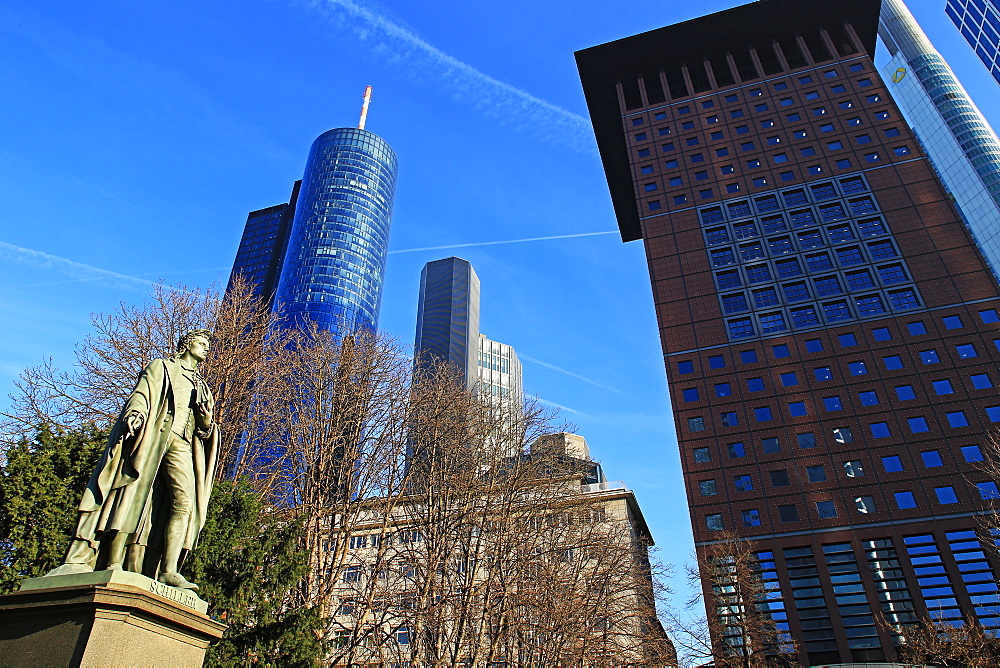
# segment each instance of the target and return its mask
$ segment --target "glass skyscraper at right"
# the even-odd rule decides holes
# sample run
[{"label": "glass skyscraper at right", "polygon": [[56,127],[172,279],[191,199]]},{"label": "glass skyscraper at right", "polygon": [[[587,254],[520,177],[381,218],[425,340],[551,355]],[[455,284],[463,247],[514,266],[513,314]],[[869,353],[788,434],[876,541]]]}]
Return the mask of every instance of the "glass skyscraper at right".
[{"label": "glass skyscraper at right", "polygon": [[947,0],[945,9],[946,13],[975,51],[996,80],[1000,82],[1000,22],[1000,6],[993,0]]},{"label": "glass skyscraper at right", "polygon": [[1000,140],[940,54],[934,48],[902,0],[882,0],[878,34],[893,57],[882,69],[883,77],[906,120],[913,130],[995,276],[1000,278]]}]

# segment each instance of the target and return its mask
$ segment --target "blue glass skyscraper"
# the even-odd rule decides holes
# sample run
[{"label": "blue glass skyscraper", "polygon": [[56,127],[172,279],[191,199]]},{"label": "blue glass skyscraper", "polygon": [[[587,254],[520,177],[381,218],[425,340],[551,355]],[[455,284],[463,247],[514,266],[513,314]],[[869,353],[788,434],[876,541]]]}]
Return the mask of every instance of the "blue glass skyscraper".
[{"label": "blue glass skyscraper", "polygon": [[397,175],[397,157],[389,145],[381,138],[364,128],[372,89],[366,88],[359,128],[336,128],[323,133],[312,144],[302,181],[295,183],[289,202],[249,213],[230,280],[240,275],[253,291],[282,312],[290,325],[313,323],[340,336],[377,328]]},{"label": "blue glass skyscraper", "polygon": [[946,13],[975,51],[977,55],[991,72],[992,76],[1000,83],[1000,7],[995,0],[947,0],[945,9]]},{"label": "blue glass skyscraper", "polygon": [[297,181],[294,185],[289,202],[249,212],[232,271],[229,283],[230,289],[237,276],[241,277],[253,293],[265,300],[268,306],[272,306],[277,282],[279,278],[284,257],[301,181]]},{"label": "blue glass skyscraper", "polygon": [[480,282],[470,262],[460,258],[452,257],[426,263],[421,273],[415,344],[419,364],[428,364],[433,360],[449,362],[461,375],[467,387],[473,389],[478,381],[476,361],[479,348],[479,328]]},{"label": "blue glass skyscraper", "polygon": [[941,56],[935,49],[901,0],[882,0],[879,34],[893,57],[883,69],[884,79],[900,109],[917,136],[953,200],[975,242],[985,257],[995,277],[1000,277],[1000,140]]},{"label": "blue glass skyscraper", "polygon": [[324,133],[313,142],[300,190],[276,293],[275,302],[293,323],[309,320],[328,330],[347,335],[362,328],[375,330],[378,321],[397,173],[397,158],[389,145],[377,135],[363,129],[339,128]]}]

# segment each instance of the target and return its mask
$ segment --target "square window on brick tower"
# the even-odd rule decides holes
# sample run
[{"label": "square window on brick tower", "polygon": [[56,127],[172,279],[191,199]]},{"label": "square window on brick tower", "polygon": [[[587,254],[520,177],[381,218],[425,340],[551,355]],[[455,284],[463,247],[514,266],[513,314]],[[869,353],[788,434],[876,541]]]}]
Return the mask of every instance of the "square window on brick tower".
[{"label": "square window on brick tower", "polygon": [[827,500],[827,501],[816,501],[817,514],[821,519],[834,518],[838,516],[835,503],[836,502]]},{"label": "square window on brick tower", "polygon": [[779,517],[781,522],[793,522],[798,521],[799,517],[797,507],[793,504],[788,505],[778,505]]},{"label": "square window on brick tower", "polygon": [[993,384],[988,374],[975,374],[970,376],[970,380],[975,390],[976,389],[988,389],[993,387]]},{"label": "square window on brick tower", "polygon": [[806,469],[807,478],[809,482],[823,482],[827,480],[825,470],[823,465],[815,465],[813,466],[807,466]]},{"label": "square window on brick tower", "polygon": [[833,428],[834,441],[841,444],[850,443],[854,441],[852,430],[848,427]]}]

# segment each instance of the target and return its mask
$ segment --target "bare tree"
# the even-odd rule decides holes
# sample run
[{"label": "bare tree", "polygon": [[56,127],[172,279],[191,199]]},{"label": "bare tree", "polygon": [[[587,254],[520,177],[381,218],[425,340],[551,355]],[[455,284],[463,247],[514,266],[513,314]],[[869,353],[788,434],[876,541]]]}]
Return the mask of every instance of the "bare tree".
[{"label": "bare tree", "polygon": [[900,642],[898,660],[916,664],[939,666],[950,668],[985,668],[1000,664],[1000,640],[990,631],[983,628],[974,617],[967,617],[959,626],[947,621],[924,619],[917,623],[891,629]]},{"label": "bare tree", "polygon": [[205,328],[213,331],[212,351],[201,370],[216,394],[215,418],[222,428],[219,475],[231,474],[258,386],[267,384],[273,350],[282,348],[281,331],[274,326],[278,317],[238,278],[223,298],[212,290],[204,292],[163,285],[155,285],[150,301],[139,306],[122,303],[115,313],[92,315],[93,332],[77,347],[75,368],[69,371],[57,369],[50,359],[24,371],[16,382],[10,411],[1,415],[0,430],[4,443],[12,443],[41,424],[70,429],[90,424],[105,428],[113,423],[143,368],[152,360],[174,354],[179,336],[192,329]]},{"label": "bare tree", "polygon": [[338,604],[334,615],[335,665],[388,661],[436,666],[493,664],[524,665],[648,665],[670,649],[656,618],[652,578],[643,540],[630,522],[624,502],[617,505],[598,495],[582,493],[581,480],[594,463],[540,450],[530,453],[527,445],[552,428],[544,412],[529,404],[522,419],[512,421],[497,404],[470,394],[445,368],[420,376],[412,387],[408,428],[408,466],[403,487],[396,498],[369,498],[360,503],[369,521],[345,525],[330,540],[349,549],[337,588]]},{"label": "bare tree", "polygon": [[[1000,483],[1000,431],[993,431],[979,447],[979,461],[973,461],[975,473],[966,473],[965,478],[973,498],[981,498],[981,506],[979,514],[980,524],[985,533],[995,538],[1000,538],[1000,498],[995,491]],[[989,545],[996,556],[1000,557],[995,540],[982,541]]]},{"label": "bare tree", "polygon": [[762,576],[754,543],[725,532],[717,542],[699,549],[696,568],[688,568],[689,581],[704,593],[695,596],[689,603],[689,610],[704,602],[706,615],[692,618],[674,612],[670,616],[668,627],[682,654],[692,663],[710,661],[717,666],[752,668],[777,665],[794,665],[795,647],[788,633],[778,628],[770,612],[769,600],[777,593],[777,583],[768,583]]}]

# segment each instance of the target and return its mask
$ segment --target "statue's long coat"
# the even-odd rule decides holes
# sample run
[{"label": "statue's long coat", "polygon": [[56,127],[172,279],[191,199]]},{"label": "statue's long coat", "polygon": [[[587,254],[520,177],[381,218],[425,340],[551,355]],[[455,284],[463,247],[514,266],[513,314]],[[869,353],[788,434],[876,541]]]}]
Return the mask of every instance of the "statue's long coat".
[{"label": "statue's long coat", "polygon": [[[181,363],[168,359],[157,359],[150,363],[142,372],[113,428],[107,445],[88,484],[79,507],[80,515],[75,537],[90,542],[96,549],[101,538],[97,532],[118,531],[132,534],[126,568],[154,577],[163,547],[163,532],[169,512],[170,494],[165,483],[165,472],[159,470],[168,443],[175,414],[171,377],[181,374]],[[218,428],[213,424],[207,439],[192,438],[195,485],[195,501],[184,545],[185,550],[193,548],[204,524],[216,468],[219,442]],[[126,416],[134,411],[143,416],[143,425],[131,438],[126,438],[127,429]],[[202,382],[196,401],[213,401],[211,394]]]}]

